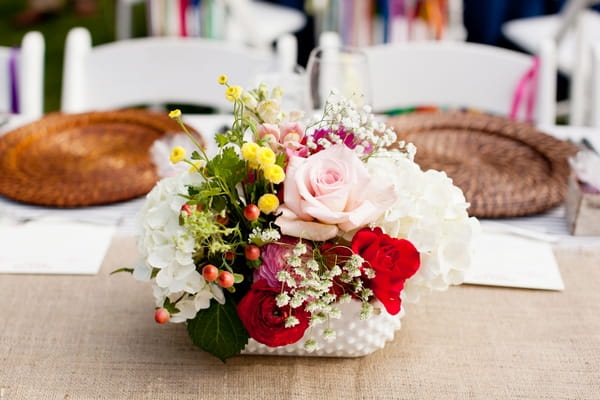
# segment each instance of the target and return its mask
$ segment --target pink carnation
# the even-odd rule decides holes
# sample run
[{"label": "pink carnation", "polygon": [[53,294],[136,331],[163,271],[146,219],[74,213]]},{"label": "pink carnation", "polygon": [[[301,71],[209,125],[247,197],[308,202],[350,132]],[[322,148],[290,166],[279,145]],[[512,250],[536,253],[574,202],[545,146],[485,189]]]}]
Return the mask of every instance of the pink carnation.
[{"label": "pink carnation", "polygon": [[[287,261],[293,254],[293,249],[300,239],[288,236],[284,236],[277,242],[264,245],[261,249],[261,253],[262,263],[259,269],[254,272],[253,282],[263,279],[267,282],[269,287],[276,288],[281,287],[281,283],[277,278],[277,273],[287,265]],[[312,246],[306,242],[307,250],[304,257],[310,257],[312,254]]]}]

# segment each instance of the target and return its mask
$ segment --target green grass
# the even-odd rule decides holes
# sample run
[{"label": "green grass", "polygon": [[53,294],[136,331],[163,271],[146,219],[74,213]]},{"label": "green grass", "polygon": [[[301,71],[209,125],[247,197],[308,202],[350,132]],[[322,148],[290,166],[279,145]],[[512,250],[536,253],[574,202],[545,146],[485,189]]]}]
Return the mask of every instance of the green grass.
[{"label": "green grass", "polygon": [[[0,46],[18,46],[26,32],[33,30],[39,31],[44,35],[45,43],[45,82],[44,89],[45,95],[44,106],[45,112],[59,111],[60,107],[60,99],[64,45],[67,33],[72,27],[83,26],[91,31],[93,45],[115,41],[115,0],[97,0],[98,10],[95,15],[88,17],[82,17],[75,14],[72,5],[72,1],[68,2],[58,15],[26,28],[16,28],[13,24],[13,18],[25,8],[26,0],[0,0]],[[134,19],[133,30],[134,36],[143,36],[145,32],[144,7],[138,5],[134,10]]]}]

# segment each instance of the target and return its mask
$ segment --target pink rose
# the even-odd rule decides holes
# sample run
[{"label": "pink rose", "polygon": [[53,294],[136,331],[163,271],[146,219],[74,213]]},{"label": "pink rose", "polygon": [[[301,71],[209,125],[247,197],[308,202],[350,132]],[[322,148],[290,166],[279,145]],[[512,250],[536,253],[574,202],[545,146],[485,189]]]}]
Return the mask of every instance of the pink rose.
[{"label": "pink rose", "polygon": [[307,158],[291,157],[288,164],[284,186],[284,203],[279,210],[281,214],[275,222],[281,229],[282,234],[313,240],[328,240],[338,235],[339,231],[347,232],[367,225],[375,220],[396,201],[396,196],[393,185],[370,175],[365,165],[352,150],[341,144],[332,146]]}]

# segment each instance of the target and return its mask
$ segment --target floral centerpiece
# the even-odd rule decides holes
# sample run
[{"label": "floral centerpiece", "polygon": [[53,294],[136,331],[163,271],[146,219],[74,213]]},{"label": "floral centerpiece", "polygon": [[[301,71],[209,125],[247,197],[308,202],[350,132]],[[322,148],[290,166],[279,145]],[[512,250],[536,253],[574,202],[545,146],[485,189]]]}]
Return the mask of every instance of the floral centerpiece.
[{"label": "floral centerpiece", "polygon": [[[366,320],[380,316],[399,319],[404,301],[416,301],[422,293],[460,283],[470,260],[470,243],[478,221],[468,217],[464,195],[443,172],[421,170],[413,160],[416,149],[409,143],[397,142],[393,131],[375,120],[368,107],[360,107],[332,92],[320,117],[306,123],[301,113],[281,110],[282,89],[262,86],[249,91],[229,84],[225,75],[218,78],[234,108],[232,129],[216,136],[219,152],[210,159],[200,145],[191,154],[179,145],[170,154],[171,163],[184,166],[177,175],[161,180],[149,194],[141,212],[140,261],[132,272],[136,279],[151,281],[156,302],[155,318],[157,322],[185,322],[193,343],[223,360],[252,347],[280,348],[294,345],[308,352],[320,349],[323,343],[336,342],[336,321],[347,319]],[[169,113],[185,129],[179,110]],[[353,315],[343,315],[353,305]]]}]

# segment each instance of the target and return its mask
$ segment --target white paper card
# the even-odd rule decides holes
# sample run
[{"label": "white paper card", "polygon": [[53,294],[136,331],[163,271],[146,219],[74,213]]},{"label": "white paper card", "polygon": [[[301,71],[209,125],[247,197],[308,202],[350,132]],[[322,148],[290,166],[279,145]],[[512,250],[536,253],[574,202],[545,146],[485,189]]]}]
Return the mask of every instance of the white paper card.
[{"label": "white paper card", "polygon": [[550,244],[546,242],[508,234],[483,232],[476,243],[472,266],[465,278],[465,283],[485,285],[553,290],[564,290],[564,285]]},{"label": "white paper card", "polygon": [[21,224],[0,226],[0,273],[57,274],[97,274],[115,231],[115,225],[103,225],[61,220],[48,219],[33,221]]}]

